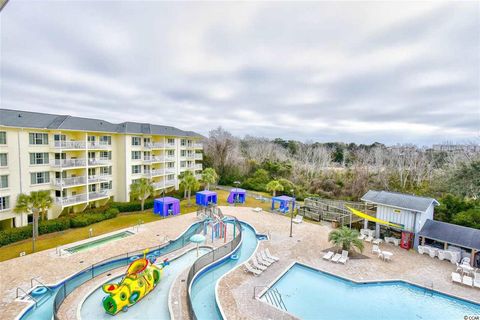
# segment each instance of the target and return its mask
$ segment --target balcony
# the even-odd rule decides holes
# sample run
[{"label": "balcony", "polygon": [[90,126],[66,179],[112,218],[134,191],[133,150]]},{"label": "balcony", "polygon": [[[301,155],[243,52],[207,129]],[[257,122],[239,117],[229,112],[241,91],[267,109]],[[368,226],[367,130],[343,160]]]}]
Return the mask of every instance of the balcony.
[{"label": "balcony", "polygon": [[194,160],[202,160],[203,158],[203,154],[199,153],[196,153],[194,158],[196,159]]},{"label": "balcony", "polygon": [[108,142],[102,141],[94,142],[96,141],[91,141],[86,145],[88,145],[88,149],[111,149],[111,144],[108,144]]},{"label": "balcony", "polygon": [[89,158],[88,161],[88,165],[90,166],[107,165],[111,163],[111,159],[107,158]]},{"label": "balcony", "polygon": [[166,145],[164,143],[156,142],[148,142],[150,143],[145,143],[144,146],[145,148],[152,149],[161,149],[165,147]]},{"label": "balcony", "polygon": [[176,173],[176,169],[174,168],[165,168],[167,169],[163,169],[165,170],[165,174],[174,174]]},{"label": "balcony", "polygon": [[175,155],[167,155],[164,157],[166,161],[175,161],[176,159]]},{"label": "balcony", "polygon": [[144,172],[144,176],[145,175],[151,178],[151,177],[164,175],[165,173],[165,169],[155,169],[151,170],[147,170]]},{"label": "balcony", "polygon": [[155,163],[162,162],[164,161],[164,157],[158,156],[144,156],[144,157],[143,161],[149,163]]},{"label": "balcony", "polygon": [[111,179],[111,175],[109,174],[102,174],[100,175],[96,175],[88,176],[88,183],[92,183],[105,182]]},{"label": "balcony", "polygon": [[88,201],[88,195],[86,194],[78,194],[80,195],[76,195],[65,197],[55,197],[55,203],[58,205],[62,206],[62,207],[74,205]]},{"label": "balcony", "polygon": [[201,143],[195,143],[194,146],[194,148],[199,149],[203,149],[203,144]]},{"label": "balcony", "polygon": [[55,159],[50,162],[50,166],[57,168],[68,168],[79,167],[83,167],[87,164],[85,159]]},{"label": "balcony", "polygon": [[57,178],[52,181],[53,186],[63,188],[74,186],[82,185],[86,183],[86,179],[85,176],[79,176],[77,177],[61,178]]},{"label": "balcony", "polygon": [[102,191],[95,192],[91,192],[88,194],[89,200],[95,200],[103,198],[108,198],[109,196],[106,190],[102,190]]},{"label": "balcony", "polygon": [[173,179],[169,180],[166,180],[161,182],[153,183],[152,182],[152,186],[155,188],[153,189],[161,189],[170,187],[175,186],[175,180]]},{"label": "balcony", "polygon": [[202,170],[203,167],[202,164],[195,164],[194,168],[195,166],[195,170]]},{"label": "balcony", "polygon": [[195,159],[195,154],[193,153],[189,153],[191,154],[187,154],[186,157],[188,159]]},{"label": "balcony", "polygon": [[54,141],[53,147],[56,149],[70,149],[74,150],[85,149],[86,145],[86,142],[84,141]]},{"label": "balcony", "polygon": [[175,147],[175,143],[166,143],[165,146],[165,148],[170,149],[174,149]]}]

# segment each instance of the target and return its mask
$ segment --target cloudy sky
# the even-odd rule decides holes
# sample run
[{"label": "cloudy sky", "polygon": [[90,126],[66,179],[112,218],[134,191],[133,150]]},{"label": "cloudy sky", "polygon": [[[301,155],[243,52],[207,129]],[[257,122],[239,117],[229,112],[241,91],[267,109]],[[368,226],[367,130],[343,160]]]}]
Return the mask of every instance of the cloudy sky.
[{"label": "cloudy sky", "polygon": [[478,140],[480,133],[480,2],[420,2],[398,3],[390,2],[252,3],[202,3],[66,1],[17,1],[9,2],[1,13],[1,107],[100,118],[114,122],[133,121],[172,125],[206,134],[210,129],[221,126],[240,136],[249,134],[290,139],[325,141],[404,143],[430,144],[435,142]]}]

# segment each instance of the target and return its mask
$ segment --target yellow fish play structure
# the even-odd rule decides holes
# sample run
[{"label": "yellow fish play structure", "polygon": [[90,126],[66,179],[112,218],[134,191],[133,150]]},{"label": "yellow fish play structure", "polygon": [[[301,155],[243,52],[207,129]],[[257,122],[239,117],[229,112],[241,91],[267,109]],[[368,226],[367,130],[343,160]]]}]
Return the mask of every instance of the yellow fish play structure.
[{"label": "yellow fish play structure", "polygon": [[153,264],[157,258],[153,256],[149,259],[146,257],[147,249],[144,253],[144,257],[133,261],[128,268],[125,275],[118,284],[104,284],[102,288],[104,292],[109,294],[108,296],[104,297],[102,302],[104,308],[107,313],[113,315],[117,314],[120,310],[127,311],[129,307],[135,304],[153,290],[159,282],[162,276],[163,268],[169,264],[168,259],[166,259],[158,266]]}]

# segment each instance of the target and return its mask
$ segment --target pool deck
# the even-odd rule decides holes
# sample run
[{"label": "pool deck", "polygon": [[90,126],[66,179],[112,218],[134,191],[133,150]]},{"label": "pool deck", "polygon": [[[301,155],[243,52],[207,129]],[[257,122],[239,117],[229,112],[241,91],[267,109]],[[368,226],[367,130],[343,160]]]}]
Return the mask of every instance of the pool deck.
[{"label": "pool deck", "polygon": [[[249,223],[256,228],[257,232],[272,235],[269,241],[260,241],[260,249],[268,247],[272,253],[282,259],[258,277],[245,273],[241,266],[230,273],[220,281],[218,289],[220,305],[228,319],[294,319],[294,317],[281,311],[266,303],[254,298],[254,286],[258,295],[267,286],[272,284],[291,264],[297,261],[330,273],[357,281],[402,280],[431,288],[433,283],[433,289],[480,303],[480,290],[451,283],[450,274],[456,267],[447,261],[441,261],[390,245],[380,244],[381,249],[390,251],[394,254],[392,262],[383,262],[371,253],[371,244],[366,243],[364,253],[369,259],[359,259],[351,260],[345,265],[331,263],[322,259],[324,249],[332,247],[327,240],[331,226],[306,222],[293,226],[293,238],[289,238],[290,222],[289,218],[276,214],[265,212],[257,213],[246,207],[222,207],[222,213],[234,216]],[[68,256],[57,256],[55,248],[0,263],[0,272],[2,279],[0,283],[2,319],[14,319],[28,304],[15,300],[16,288],[30,289],[30,279],[37,276],[40,281],[48,285],[54,284],[92,264],[108,258],[147,247],[159,245],[165,242],[165,238],[174,239],[196,221],[196,214],[187,214],[142,225],[138,234]],[[181,300],[174,309],[177,318],[187,319],[184,289],[174,288],[175,301]],[[105,274],[91,281],[89,285],[82,286],[76,295],[66,299],[77,301],[92,289],[93,285],[105,280]],[[71,308],[61,308],[65,319],[72,319],[76,311],[71,302]],[[180,284],[185,275],[181,275],[175,284]]]}]

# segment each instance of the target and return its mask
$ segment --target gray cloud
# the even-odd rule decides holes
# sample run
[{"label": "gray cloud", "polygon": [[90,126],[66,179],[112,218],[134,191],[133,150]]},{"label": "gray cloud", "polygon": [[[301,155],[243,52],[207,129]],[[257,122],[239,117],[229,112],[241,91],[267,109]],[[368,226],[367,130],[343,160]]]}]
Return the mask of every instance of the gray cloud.
[{"label": "gray cloud", "polygon": [[73,2],[47,2],[13,1],[1,12],[1,107],[6,108],[32,110],[102,118],[112,121],[142,121],[173,125],[205,134],[219,124],[238,135],[250,134],[303,140],[338,141],[432,144],[436,142],[480,139],[480,9],[475,2],[361,3],[341,2],[297,3],[261,3]]}]

